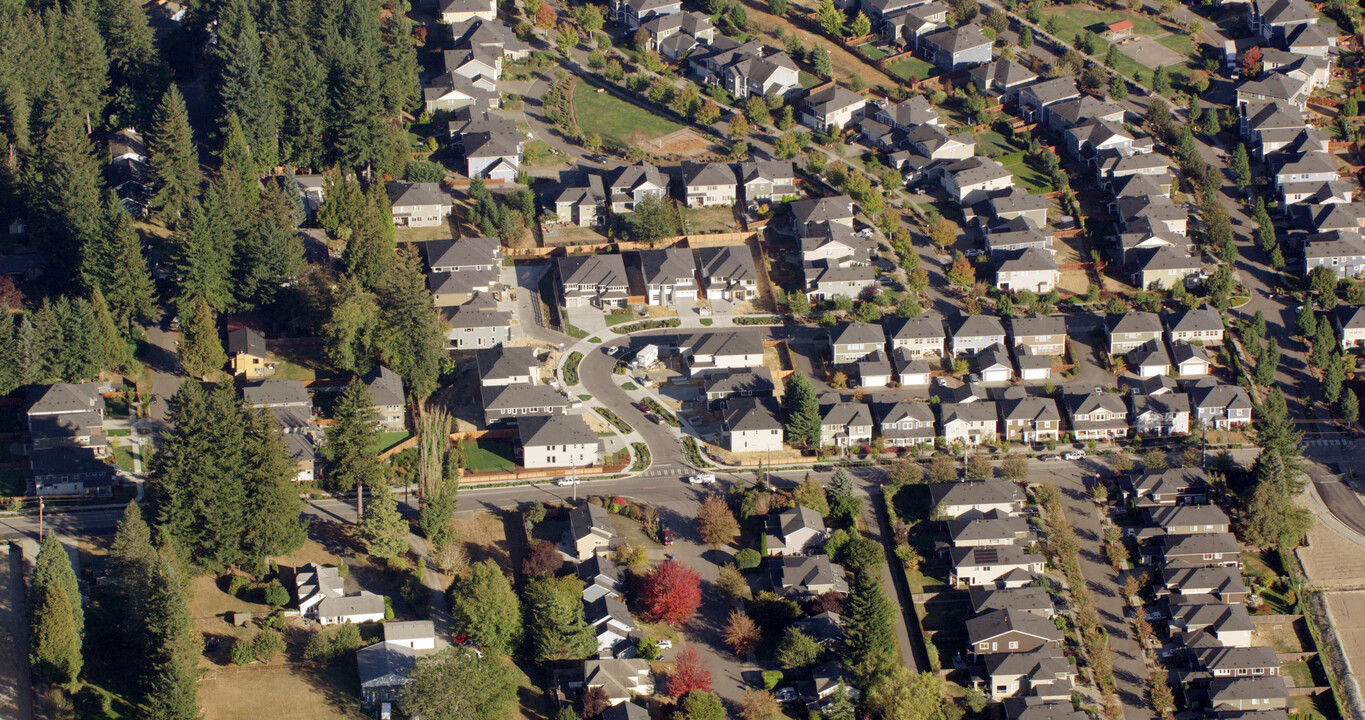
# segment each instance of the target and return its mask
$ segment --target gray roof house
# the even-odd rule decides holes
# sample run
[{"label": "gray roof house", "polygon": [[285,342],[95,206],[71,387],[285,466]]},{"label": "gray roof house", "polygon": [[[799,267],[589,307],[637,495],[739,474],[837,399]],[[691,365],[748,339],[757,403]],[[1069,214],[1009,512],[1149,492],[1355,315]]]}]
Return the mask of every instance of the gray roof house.
[{"label": "gray roof house", "polygon": [[533,385],[539,383],[541,362],[536,355],[536,349],[529,347],[513,347],[501,345],[497,347],[477,350],[475,356],[481,386],[499,386],[519,383]]},{"label": "gray roof house", "polygon": [[1064,396],[1074,436],[1077,440],[1122,438],[1127,437],[1129,429],[1127,417],[1128,410],[1122,398],[1117,394],[1101,391],[1097,392],[1069,393]]},{"label": "gray roof house", "polygon": [[942,435],[947,442],[961,442],[967,445],[975,445],[996,439],[998,435],[998,417],[996,403],[987,401],[964,403],[940,403]]},{"label": "gray roof house", "polygon": [[599,255],[578,255],[559,258],[558,265],[564,304],[568,308],[592,306],[597,307],[625,307],[628,295],[628,279],[622,255],[614,254]]},{"label": "gray roof house", "polygon": [[833,359],[836,364],[854,362],[858,361],[884,349],[885,343],[885,336],[882,326],[878,324],[859,322],[848,322],[830,328],[830,343],[833,354]]},{"label": "gray roof house", "polygon": [[767,555],[798,555],[812,553],[822,547],[826,536],[826,527],[819,513],[803,506],[799,506],[776,513],[769,513],[765,520]]},{"label": "gray roof house", "polygon": [[870,408],[866,404],[858,402],[838,402],[821,407],[822,443],[829,445],[835,445],[839,447],[850,447],[859,443],[871,443],[873,424]]},{"label": "gray roof house", "polygon": [[616,535],[612,526],[610,515],[602,506],[585,502],[570,510],[568,515],[569,521],[566,531],[565,543],[573,552],[574,557],[582,563],[592,557],[599,548],[606,548]]},{"label": "gray roof house", "polygon": [[921,401],[901,401],[891,405],[884,404],[874,407],[878,414],[879,433],[887,447],[910,447],[922,444],[933,444],[936,437],[934,413],[929,403]]},{"label": "gray roof house", "polygon": [[728,448],[732,452],[762,452],[781,451],[783,447],[783,425],[778,416],[776,402],[770,397],[740,397],[727,400],[722,419],[722,425]]},{"label": "gray roof house", "polygon": [[1033,354],[1042,355],[1062,355],[1065,350],[1067,332],[1064,318],[1057,316],[1032,316],[1014,318],[1010,320],[1010,342],[1015,348],[1028,347]]},{"label": "gray roof house", "polygon": [[1044,442],[1058,439],[1060,435],[1061,416],[1055,400],[1045,397],[1024,397],[1002,400],[999,405],[1006,440],[1028,443]]},{"label": "gray roof house", "polygon": [[1131,311],[1121,315],[1111,316],[1106,319],[1106,327],[1109,339],[1109,355],[1123,355],[1150,342],[1161,342],[1164,330],[1159,316],[1154,313]]},{"label": "gray roof house", "polygon": [[406,427],[406,400],[401,376],[386,366],[378,365],[361,378],[370,391],[373,407],[383,428],[389,431],[400,431]]},{"label": "gray roof house", "polygon": [[999,319],[993,316],[981,315],[964,315],[953,325],[950,341],[952,355],[958,357],[973,355],[980,351],[996,345],[1005,346],[1006,332]]},{"label": "gray roof house", "polygon": [[390,181],[385,185],[390,201],[393,221],[396,227],[441,227],[450,211],[452,202],[451,196],[436,183],[413,183],[398,181]]},{"label": "gray roof house", "polygon": [[928,35],[923,39],[923,43],[934,65],[945,72],[952,73],[978,64],[990,62],[992,57],[991,50],[993,42],[985,36],[976,24],[966,24],[956,28],[945,30]]},{"label": "gray roof house", "polygon": [[705,288],[706,297],[711,300],[747,301],[757,298],[758,273],[749,246],[702,247],[697,252],[698,264]]},{"label": "gray roof house", "polygon": [[645,250],[638,252],[643,276],[646,286],[649,304],[673,306],[678,300],[696,300],[698,293],[698,286],[696,276],[696,260],[692,250],[687,248],[671,248]]},{"label": "gray roof house", "polygon": [[783,594],[813,596],[832,591],[843,593],[848,592],[848,586],[844,579],[844,567],[834,563],[825,555],[805,555],[774,558],[769,561],[770,575],[774,589]]},{"label": "gray roof house", "polygon": [[581,415],[530,415],[520,419],[518,423],[518,436],[523,466],[528,469],[596,466],[600,459],[600,440]]},{"label": "gray roof house", "polygon": [[1169,339],[1172,343],[1183,342],[1208,346],[1222,344],[1225,330],[1222,319],[1218,311],[1206,306],[1200,308],[1173,314],[1166,317],[1166,325]]},{"label": "gray roof house", "polygon": [[1250,398],[1245,389],[1238,385],[1228,385],[1219,383],[1212,379],[1201,379],[1193,384],[1188,390],[1194,414],[1193,421],[1203,427],[1222,429],[1249,425],[1252,420],[1253,407]]},{"label": "gray roof house", "polygon": [[369,706],[387,702],[396,702],[399,694],[409,680],[409,674],[416,661],[417,653],[412,647],[398,643],[380,642],[355,651],[362,698]]},{"label": "gray roof house", "polygon": [[681,166],[681,176],[684,198],[688,207],[732,206],[738,197],[738,182],[733,166],[723,163],[703,163],[683,162]]},{"label": "gray roof house", "polygon": [[866,97],[831,82],[822,88],[809,92],[804,100],[805,106],[801,114],[801,123],[820,131],[828,130],[842,131],[859,122],[864,116],[867,102]]},{"label": "gray roof house", "polygon": [[773,160],[775,161],[749,161],[741,163],[739,171],[739,181],[744,201],[750,204],[761,202],[778,202],[796,197],[798,193],[795,183],[795,170],[792,161]]},{"label": "gray roof house", "polygon": [[549,385],[533,385],[525,383],[513,383],[505,385],[481,386],[481,393],[484,410],[485,423],[490,426],[515,420],[520,417],[536,415],[565,414],[570,404],[569,399]]},{"label": "gray roof house", "polygon": [[580,563],[577,569],[577,577],[586,584],[582,594],[584,602],[590,602],[604,596],[620,594],[623,588],[620,571],[609,553],[598,553]]},{"label": "gray roof house", "polygon": [[929,485],[933,517],[956,518],[972,510],[983,512],[996,511],[1011,514],[1022,510],[1025,496],[1017,484],[1001,480],[939,483]]},{"label": "gray roof house", "polygon": [[905,350],[909,356],[917,358],[930,355],[939,356],[944,355],[945,333],[942,317],[930,314],[915,318],[893,319],[885,321],[885,329],[890,339],[893,350]]},{"label": "gray roof house", "polygon": [[817,226],[823,223],[843,225],[851,229],[854,224],[853,200],[847,195],[829,196],[795,201],[791,203],[793,229],[798,235],[805,236],[816,234]]}]

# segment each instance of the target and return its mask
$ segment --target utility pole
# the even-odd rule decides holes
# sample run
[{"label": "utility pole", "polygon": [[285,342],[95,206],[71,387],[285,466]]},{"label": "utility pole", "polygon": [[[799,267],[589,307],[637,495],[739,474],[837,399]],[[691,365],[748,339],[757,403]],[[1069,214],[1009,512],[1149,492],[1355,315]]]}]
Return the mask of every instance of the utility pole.
[{"label": "utility pole", "polygon": [[40,521],[39,534],[39,540],[41,541],[44,531],[44,500],[41,494],[38,498],[39,510],[40,510],[39,517]]},{"label": "utility pole", "polygon": [[360,524],[363,514],[363,503],[362,499],[363,493],[363,483],[358,482],[356,486],[357,493],[356,502],[357,519],[356,524]]}]

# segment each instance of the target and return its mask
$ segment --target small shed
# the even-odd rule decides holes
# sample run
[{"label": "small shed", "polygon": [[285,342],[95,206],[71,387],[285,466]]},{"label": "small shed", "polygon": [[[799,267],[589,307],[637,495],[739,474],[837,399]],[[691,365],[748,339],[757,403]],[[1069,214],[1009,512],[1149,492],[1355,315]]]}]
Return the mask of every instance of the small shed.
[{"label": "small shed", "polygon": [[228,613],[228,622],[235,627],[245,627],[249,626],[252,620],[252,614],[245,612],[236,611]]},{"label": "small shed", "polygon": [[1134,28],[1134,24],[1128,20],[1121,20],[1107,25],[1105,30],[1102,34],[1103,38],[1112,42],[1113,41],[1130,37]]}]

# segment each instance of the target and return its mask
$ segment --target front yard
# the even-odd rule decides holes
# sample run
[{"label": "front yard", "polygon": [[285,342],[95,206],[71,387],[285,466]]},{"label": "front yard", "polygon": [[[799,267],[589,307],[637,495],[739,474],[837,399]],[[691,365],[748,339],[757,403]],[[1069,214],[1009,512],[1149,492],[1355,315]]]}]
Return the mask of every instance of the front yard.
[{"label": "front yard", "polygon": [[485,440],[476,441],[463,441],[461,445],[465,459],[465,469],[475,473],[488,472],[511,471],[515,466],[512,442],[504,440]]}]

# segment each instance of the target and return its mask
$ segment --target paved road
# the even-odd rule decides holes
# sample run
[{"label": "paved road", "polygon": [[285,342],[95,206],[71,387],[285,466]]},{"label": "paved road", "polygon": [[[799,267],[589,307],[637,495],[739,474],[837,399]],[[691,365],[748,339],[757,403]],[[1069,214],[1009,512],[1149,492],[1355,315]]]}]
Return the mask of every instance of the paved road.
[{"label": "paved road", "polygon": [[169,317],[160,324],[145,327],[149,343],[148,350],[143,360],[152,384],[149,413],[153,429],[159,430],[165,419],[167,407],[166,401],[177,391],[184,378],[181,372],[177,354],[177,348],[179,333],[169,330]]},{"label": "paved road", "polygon": [[30,720],[33,716],[33,704],[31,674],[28,656],[28,623],[26,617],[27,597],[22,552],[17,545],[11,545],[4,558],[0,558],[0,627],[5,634],[0,640],[0,717],[16,720]]}]

